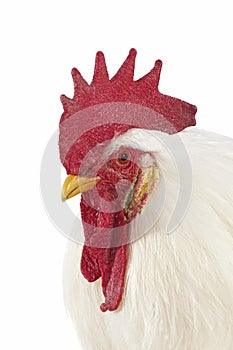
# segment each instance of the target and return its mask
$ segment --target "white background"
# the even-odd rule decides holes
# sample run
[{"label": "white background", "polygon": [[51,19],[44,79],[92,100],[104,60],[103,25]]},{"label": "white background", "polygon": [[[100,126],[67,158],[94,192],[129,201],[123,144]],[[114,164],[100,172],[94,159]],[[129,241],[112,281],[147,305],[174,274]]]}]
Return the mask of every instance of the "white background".
[{"label": "white background", "polygon": [[130,48],[135,47],[138,52],[135,77],[138,78],[152,68],[155,59],[161,58],[164,62],[161,78],[160,91],[185,100],[198,106],[197,126],[233,137],[232,87],[233,75],[232,63],[233,59],[232,41],[233,26],[231,1],[183,1],[179,0],[141,1],[80,1],[76,0],[56,1],[31,1],[21,0],[2,3],[0,11],[1,59],[0,71],[1,99],[0,111],[1,115],[1,231],[0,254],[0,315],[1,327],[0,348],[5,350],[12,349],[65,349],[70,350],[79,349],[72,326],[68,320],[64,309],[62,297],[62,265],[66,240],[53,226],[44,211],[40,196],[39,183],[40,163],[44,149],[50,137],[57,127],[62,110],[58,95],[64,93],[72,97],[73,89],[70,71],[73,66],[77,66],[90,83],[92,77],[95,52],[100,49],[105,52],[110,75],[114,74],[127,55]]}]

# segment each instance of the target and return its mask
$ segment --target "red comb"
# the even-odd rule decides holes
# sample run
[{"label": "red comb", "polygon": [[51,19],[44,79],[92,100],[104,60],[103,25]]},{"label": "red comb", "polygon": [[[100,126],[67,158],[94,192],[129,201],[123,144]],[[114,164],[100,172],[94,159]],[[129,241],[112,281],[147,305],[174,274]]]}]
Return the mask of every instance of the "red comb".
[{"label": "red comb", "polygon": [[[90,86],[84,79],[76,68],[72,68],[72,74],[74,85],[74,97],[71,99],[62,94],[61,99],[64,110],[60,122],[60,134],[59,143],[61,160],[68,173],[76,171],[81,160],[80,148],[83,154],[87,152],[98,143],[109,140],[117,134],[124,132],[133,127],[140,128],[158,130],[172,134],[180,131],[187,127],[196,125],[195,116],[197,109],[195,106],[176,98],[161,94],[158,89],[162,62],[158,59],[151,71],[137,81],[134,81],[134,74],[136,53],[136,49],[131,49],[128,56],[114,77],[109,80],[104,54],[97,51],[93,79]],[[79,158],[75,154],[79,148]],[[70,158],[75,157],[75,160]]]},{"label": "red comb", "polygon": [[[127,58],[114,77],[110,80],[109,78],[104,55],[102,52],[97,52],[96,57],[94,74],[93,79],[90,85],[84,80],[80,73],[76,68],[72,69],[72,75],[74,83],[74,96],[72,100],[64,95],[60,96],[64,108],[64,112],[61,119],[61,122],[77,112],[88,107],[98,104],[113,102],[126,102],[136,104],[147,107],[155,111],[166,119],[176,129],[172,132],[177,132],[189,126],[195,125],[195,115],[197,110],[195,106],[180,100],[160,93],[158,88],[162,64],[161,60],[157,60],[152,70],[147,74],[138,80],[134,81],[134,73],[136,53],[136,49],[131,49]],[[155,125],[149,125],[148,129],[157,129],[156,122]],[[116,117],[115,123],[121,123],[121,121]],[[163,131],[160,126],[159,130]]]}]

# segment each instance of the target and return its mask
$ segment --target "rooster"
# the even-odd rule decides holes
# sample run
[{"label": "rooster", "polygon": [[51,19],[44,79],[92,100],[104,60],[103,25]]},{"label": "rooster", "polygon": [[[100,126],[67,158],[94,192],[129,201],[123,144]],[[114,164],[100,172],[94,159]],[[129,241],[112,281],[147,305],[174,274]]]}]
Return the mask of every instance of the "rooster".
[{"label": "rooster", "polygon": [[66,307],[73,321],[84,350],[120,350],[124,349],[143,350],[229,350],[233,347],[233,141],[228,138],[194,128],[196,107],[178,99],[160,93],[158,87],[162,62],[158,61],[149,73],[137,81],[133,80],[136,52],[133,48],[114,78],[109,79],[104,56],[101,52],[97,52],[93,81],[89,86],[77,69],[73,69],[74,99],[61,95],[64,111],[61,118],[59,144],[61,160],[68,174],[63,186],[63,201],[81,193],[80,205],[84,236],[84,243],[69,241],[64,266],[64,294]]}]

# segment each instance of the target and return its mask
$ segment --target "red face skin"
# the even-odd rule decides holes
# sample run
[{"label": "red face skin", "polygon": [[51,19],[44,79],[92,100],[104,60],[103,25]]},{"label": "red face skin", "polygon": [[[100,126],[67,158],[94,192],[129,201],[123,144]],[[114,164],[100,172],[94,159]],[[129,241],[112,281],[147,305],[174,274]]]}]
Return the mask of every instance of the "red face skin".
[{"label": "red face skin", "polygon": [[82,256],[81,265],[81,270],[85,278],[91,283],[102,276],[102,289],[105,297],[105,301],[101,306],[102,311],[113,311],[117,309],[120,303],[123,293],[127,255],[127,223],[131,221],[137,214],[137,208],[135,208],[134,214],[129,218],[127,214],[127,205],[130,203],[133,187],[139,180],[141,171],[139,165],[139,158],[142,152],[135,150],[122,148],[116,153],[112,155],[109,160],[98,169],[99,165],[88,170],[88,176],[97,176],[101,178],[95,189],[82,194],[81,205],[81,212],[85,236],[85,243]]},{"label": "red face skin", "polygon": [[[104,201],[108,202],[112,202],[117,201],[120,206],[120,201],[124,201],[126,193],[132,183],[135,182],[135,179],[138,175],[140,168],[138,164],[141,152],[136,150],[130,150],[126,148],[121,148],[119,151],[111,155],[109,160],[105,164],[101,165],[97,165],[98,168],[94,176],[96,176],[102,179],[97,183],[96,188],[100,197],[104,199]],[[93,196],[94,202],[97,198]],[[123,204],[120,207],[121,210],[123,208]]]}]

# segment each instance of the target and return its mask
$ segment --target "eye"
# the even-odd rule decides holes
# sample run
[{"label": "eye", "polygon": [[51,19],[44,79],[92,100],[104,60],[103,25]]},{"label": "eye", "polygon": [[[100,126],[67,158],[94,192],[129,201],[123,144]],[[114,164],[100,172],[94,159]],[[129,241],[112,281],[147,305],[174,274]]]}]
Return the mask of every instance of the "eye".
[{"label": "eye", "polygon": [[130,160],[130,156],[129,152],[120,152],[117,158],[116,157],[116,161],[117,165],[122,167],[123,166],[127,166],[129,164]]},{"label": "eye", "polygon": [[123,162],[127,161],[128,159],[128,154],[126,153],[122,153],[120,156],[120,161]]}]

